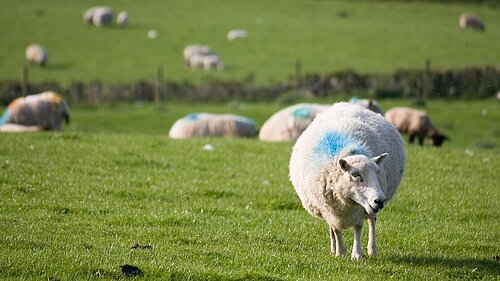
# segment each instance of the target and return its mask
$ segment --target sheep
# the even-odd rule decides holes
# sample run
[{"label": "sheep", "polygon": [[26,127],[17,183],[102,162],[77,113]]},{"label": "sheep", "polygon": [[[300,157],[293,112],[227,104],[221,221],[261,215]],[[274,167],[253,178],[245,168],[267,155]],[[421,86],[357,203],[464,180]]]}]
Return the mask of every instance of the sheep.
[{"label": "sheep", "polygon": [[371,99],[361,99],[354,97],[352,98],[351,98],[349,102],[360,105],[376,113],[378,113],[382,115],[383,117],[384,113],[380,105],[375,101]]},{"label": "sheep", "polygon": [[191,57],[195,55],[205,55],[210,54],[213,52],[210,47],[209,47],[205,45],[196,44],[193,44],[186,46],[183,51],[184,62],[190,67]]},{"label": "sheep", "polygon": [[64,120],[69,124],[69,110],[65,101],[58,94],[48,91],[39,94],[31,95],[24,97],[17,98],[10,103],[0,119],[0,125],[9,124],[14,124],[28,126],[39,126],[45,130],[55,130],[60,131],[62,128],[62,121]]},{"label": "sheep", "polygon": [[276,142],[290,141],[295,142],[301,134],[308,126],[311,123],[318,113],[328,109],[330,105],[315,104],[309,103],[300,103],[285,108],[275,113],[268,119],[264,123],[259,132],[259,139],[263,141]]},{"label": "sheep", "polygon": [[192,113],[176,121],[172,126],[169,132],[169,137],[175,139],[184,139],[196,137],[254,137],[257,132],[257,127],[255,122],[249,118],[232,114],[222,114],[200,113]]},{"label": "sheep", "polygon": [[116,20],[118,25],[123,27],[128,25],[128,17],[129,19],[128,12],[126,11],[121,11],[118,15]]},{"label": "sheep", "polygon": [[420,146],[423,146],[424,139],[427,137],[432,145],[438,147],[442,145],[445,140],[449,140],[448,137],[438,132],[432,123],[427,113],[423,111],[402,107],[394,107],[387,111],[384,117],[393,124],[400,133],[407,134],[409,143],[413,143],[415,137],[418,137]]},{"label": "sheep", "polygon": [[91,24],[97,27],[101,27],[112,23],[114,14],[112,9],[109,7],[97,6],[89,9],[84,13],[84,20],[86,23]]},{"label": "sheep", "polygon": [[470,28],[474,30],[478,30],[483,31],[485,30],[485,25],[483,21],[477,16],[469,13],[464,13],[460,15],[459,22],[459,26],[461,30],[466,30],[464,29]]},{"label": "sheep", "polygon": [[48,54],[46,50],[46,48],[41,45],[37,44],[30,44],[26,49],[25,53],[26,59],[29,63],[42,66],[45,66],[47,62],[48,58]]},{"label": "sheep", "polygon": [[228,32],[227,37],[229,41],[232,41],[238,39],[246,38],[247,34],[248,33],[244,30],[238,29],[234,30],[232,30]]},{"label": "sheep", "polygon": [[337,256],[345,256],[346,252],[342,237],[342,230],[354,226],[354,240],[351,257],[356,260],[362,257],[360,238],[364,219],[367,220],[369,230],[368,239],[368,255],[372,256],[377,254],[375,227],[376,215],[395,194],[404,174],[406,157],[403,148],[403,142],[397,130],[382,116],[352,103],[341,102],[320,113],[298,139],[292,151],[289,167],[291,182],[304,208],[312,215],[325,221],[329,227],[331,253]]},{"label": "sheep", "polygon": [[210,54],[202,56],[203,68],[206,72],[207,71],[214,69],[219,70],[223,70],[224,68],[224,64],[221,59],[219,55],[215,54]]}]

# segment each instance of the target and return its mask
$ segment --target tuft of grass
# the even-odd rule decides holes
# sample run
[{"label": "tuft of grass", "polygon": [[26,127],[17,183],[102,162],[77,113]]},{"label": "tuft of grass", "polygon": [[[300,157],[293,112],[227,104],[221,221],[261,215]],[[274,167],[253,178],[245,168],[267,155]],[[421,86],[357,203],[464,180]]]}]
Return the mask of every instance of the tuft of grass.
[{"label": "tuft of grass", "polygon": [[[498,127],[494,104],[485,101],[443,104],[437,101],[427,103],[428,109],[435,113],[435,123],[450,122],[445,116],[454,116],[451,134],[465,138],[445,144],[441,149],[405,145],[408,160],[406,174],[395,198],[379,216],[378,231],[379,256],[355,262],[347,258],[335,258],[330,255],[327,228],[324,222],[314,219],[304,210],[288,179],[288,164],[292,143],[266,143],[253,139],[196,139],[180,141],[166,138],[166,129],[174,118],[185,113],[187,105],[169,106],[166,113],[156,111],[152,105],[73,109],[74,121],[63,133],[0,134],[0,278],[10,280],[69,279],[114,280],[124,278],[118,266],[129,263],[144,271],[143,279],[180,280],[324,280],[340,279],[401,280],[415,279],[438,280],[475,279],[499,279],[500,273],[498,263],[500,226],[498,222],[500,197],[497,178],[500,164],[498,147],[477,150],[474,145],[478,140],[473,133],[488,128],[479,138],[498,143],[498,136],[489,135]],[[278,105],[251,104],[241,106],[253,118],[262,120]],[[478,117],[477,109],[490,105],[491,118]],[[226,105],[207,105],[207,109],[224,112]],[[352,230],[344,232],[347,246],[352,246]],[[151,249],[130,249],[134,244],[151,245]],[[484,123],[462,121],[473,115]],[[214,151],[205,151],[201,148],[208,143],[214,146]],[[397,101],[384,101],[386,108]],[[362,240],[365,247],[367,238],[365,233]],[[453,114],[459,108],[460,114]]]}]

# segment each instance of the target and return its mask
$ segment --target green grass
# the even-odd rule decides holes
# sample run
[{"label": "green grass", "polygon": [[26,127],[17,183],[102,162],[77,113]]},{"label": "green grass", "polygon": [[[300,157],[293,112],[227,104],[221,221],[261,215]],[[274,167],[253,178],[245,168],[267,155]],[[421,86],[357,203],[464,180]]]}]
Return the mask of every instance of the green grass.
[{"label": "green grass", "polygon": [[[218,139],[170,140],[167,136],[169,125],[178,117],[194,109],[184,104],[165,105],[159,109],[149,104],[93,108],[72,108],[73,123],[62,133],[0,134],[0,280],[113,280],[122,278],[119,266],[125,263],[135,265],[144,270],[144,280],[432,280],[481,279],[498,280],[500,276],[499,262],[492,259],[500,254],[500,240],[498,175],[500,164],[498,103],[489,101],[454,102],[448,103],[435,101],[427,105],[437,125],[454,139],[439,149],[406,145],[407,173],[395,198],[379,216],[378,224],[379,256],[356,262],[346,258],[335,258],[330,255],[326,224],[310,216],[302,207],[288,179],[288,163],[292,145],[285,143],[264,143],[254,139]],[[238,111],[225,105],[195,105],[196,110],[243,113],[261,122],[280,105],[274,104],[243,104]],[[151,244],[152,249],[134,250],[129,247],[136,243]],[[344,237],[348,247],[352,246],[352,229]],[[382,101],[385,108],[407,101]],[[216,149],[210,152],[201,149],[208,142]],[[485,118],[479,114],[485,107],[489,112]],[[478,143],[493,143],[493,148]],[[362,242],[366,246],[366,232]]]},{"label": "green grass", "polygon": [[[27,0],[0,0],[0,79],[19,79],[24,60],[24,49],[29,43],[37,42],[46,46],[49,52],[49,65],[45,68],[30,67],[30,81],[54,80],[66,84],[76,80],[89,81],[98,80],[115,83],[128,83],[144,79],[153,81],[157,65],[163,65],[165,78],[176,81],[198,81],[211,78],[241,79],[252,73],[259,84],[287,80],[294,72],[294,65],[297,60],[302,60],[303,73],[322,73],[347,69],[363,72],[390,72],[402,68],[406,69],[423,68],[425,59],[431,59],[433,68],[452,68],[488,64],[499,65],[500,58],[500,8],[492,6],[456,3],[452,4],[411,1],[310,1],[227,0],[111,1],[104,3],[115,9],[115,13],[126,9],[130,15],[130,25],[124,29],[116,27],[97,29],[83,23],[82,14],[89,7],[103,3],[99,1]],[[205,43],[220,53],[227,68],[219,73],[194,72],[183,66],[182,49],[189,43]],[[487,32],[460,31],[458,27],[458,16],[465,11],[476,13],[486,22]],[[230,42],[226,39],[227,32],[235,28],[244,28],[250,33],[246,40]],[[147,30],[158,30],[158,38],[154,40],[147,39]]]}]

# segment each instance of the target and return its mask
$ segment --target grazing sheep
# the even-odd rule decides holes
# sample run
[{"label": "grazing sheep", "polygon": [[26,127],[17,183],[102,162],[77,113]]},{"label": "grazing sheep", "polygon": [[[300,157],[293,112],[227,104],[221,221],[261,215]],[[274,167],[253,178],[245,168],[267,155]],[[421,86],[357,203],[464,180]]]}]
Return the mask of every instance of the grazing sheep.
[{"label": "grazing sheep", "polygon": [[10,103],[0,119],[0,125],[9,124],[14,124],[28,126],[38,126],[46,130],[55,130],[60,131],[62,128],[62,121],[64,120],[69,124],[69,110],[64,100],[57,94],[49,91],[48,91],[39,94],[22,97],[16,99]]},{"label": "grazing sheep", "polygon": [[460,15],[459,22],[460,29],[464,30],[468,28],[475,30],[485,31],[485,25],[483,21],[477,16],[469,13],[464,13]]},{"label": "grazing sheep", "polygon": [[207,55],[213,53],[210,47],[209,47],[205,45],[196,44],[193,44],[186,46],[183,51],[184,62],[189,66],[191,66],[191,57],[197,55],[201,56],[203,55]]},{"label": "grazing sheep", "polygon": [[89,24],[91,24],[97,27],[101,27],[112,23],[114,14],[112,9],[108,7],[97,6],[89,9],[84,13],[84,21]]},{"label": "grazing sheep", "polygon": [[382,115],[383,117],[384,113],[380,105],[375,101],[371,99],[361,99],[354,97],[352,98],[351,98],[349,102],[352,103],[360,105],[376,113],[378,113]]},{"label": "grazing sheep", "polygon": [[329,227],[331,253],[337,256],[344,256],[346,252],[342,237],[342,230],[354,226],[354,240],[351,257],[359,260],[362,256],[360,239],[364,219],[367,219],[369,229],[368,240],[368,256],[377,254],[375,227],[376,215],[394,195],[401,181],[405,167],[405,156],[401,136],[393,126],[382,116],[371,111],[350,103],[338,103],[319,114],[299,138],[294,146],[290,162],[290,179],[305,209],[313,216],[325,220]]},{"label": "grazing sheep", "polygon": [[296,141],[302,133],[314,119],[318,113],[328,109],[330,105],[315,104],[305,103],[301,103],[287,107],[275,113],[266,121],[264,123],[259,133],[259,139],[263,141],[277,142],[284,141]]},{"label": "grazing sheep", "polygon": [[423,111],[402,107],[396,107],[386,111],[385,118],[393,124],[400,133],[407,134],[409,139],[409,143],[413,143],[415,137],[419,137],[419,143],[422,147],[425,137],[429,138],[431,144],[438,147],[442,145],[445,140],[450,140],[447,136],[440,134],[433,125],[427,113]]},{"label": "grazing sheep", "polygon": [[192,113],[176,121],[171,128],[169,132],[169,137],[176,139],[184,139],[196,137],[254,137],[257,132],[256,122],[248,118],[232,114],[221,114],[199,113]]},{"label": "grazing sheep", "polygon": [[46,65],[48,58],[48,54],[45,48],[42,46],[38,44],[30,44],[26,49],[25,53],[26,59],[29,63],[38,65],[42,66]]},{"label": "grazing sheep", "polygon": [[215,54],[210,54],[202,56],[203,68],[206,72],[207,71],[214,69],[219,70],[223,70],[224,68],[224,64],[221,59],[219,55]]},{"label": "grazing sheep", "polygon": [[122,11],[118,14],[117,19],[117,24],[123,27],[128,25],[128,20],[129,16],[127,11]]},{"label": "grazing sheep", "polygon": [[236,30],[232,30],[228,32],[227,36],[228,40],[232,41],[238,39],[246,38],[247,36],[247,32],[245,30],[237,29]]}]

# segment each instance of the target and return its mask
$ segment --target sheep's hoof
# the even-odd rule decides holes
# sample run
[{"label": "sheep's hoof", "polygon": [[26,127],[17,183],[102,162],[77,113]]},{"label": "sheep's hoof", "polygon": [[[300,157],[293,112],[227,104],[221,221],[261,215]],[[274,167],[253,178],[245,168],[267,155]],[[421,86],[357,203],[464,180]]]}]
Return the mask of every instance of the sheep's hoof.
[{"label": "sheep's hoof", "polygon": [[362,254],[353,253],[351,256],[351,259],[354,260],[361,260],[362,258]]}]

